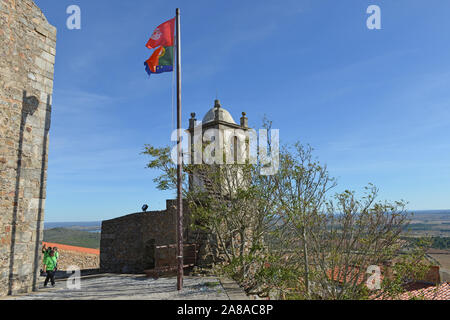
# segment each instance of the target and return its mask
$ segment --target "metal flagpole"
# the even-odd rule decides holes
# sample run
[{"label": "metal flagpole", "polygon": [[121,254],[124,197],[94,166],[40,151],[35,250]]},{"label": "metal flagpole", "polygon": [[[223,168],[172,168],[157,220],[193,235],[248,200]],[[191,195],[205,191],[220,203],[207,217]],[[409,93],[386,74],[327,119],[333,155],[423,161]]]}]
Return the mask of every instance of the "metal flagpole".
[{"label": "metal flagpole", "polygon": [[178,155],[177,168],[177,259],[178,267],[177,286],[177,290],[180,291],[183,289],[183,278],[184,274],[183,265],[183,213],[182,190],[182,157],[181,134],[182,119],[181,110],[181,57],[180,34],[180,9],[176,8],[176,37],[177,59],[177,151]]}]

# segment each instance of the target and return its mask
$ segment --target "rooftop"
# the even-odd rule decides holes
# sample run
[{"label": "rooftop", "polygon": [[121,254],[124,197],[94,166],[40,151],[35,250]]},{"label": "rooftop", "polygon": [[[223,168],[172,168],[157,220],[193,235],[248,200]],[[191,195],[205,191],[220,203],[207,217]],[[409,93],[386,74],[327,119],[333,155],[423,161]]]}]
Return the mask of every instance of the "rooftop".
[{"label": "rooftop", "polygon": [[206,123],[214,121],[216,118],[215,113],[216,115],[216,111],[220,110],[223,114],[223,118],[221,120],[229,123],[236,124],[236,123],[230,113],[230,112],[223,108],[222,107],[219,100],[215,100],[215,106],[207,112],[202,121],[202,123]]},{"label": "rooftop", "polygon": [[[450,300],[450,283],[446,282],[448,283],[443,283],[437,286],[417,283],[413,283],[408,287],[406,292],[397,297],[395,300],[410,300],[414,299],[433,300]],[[380,297],[374,300],[393,300],[390,298]]]}]

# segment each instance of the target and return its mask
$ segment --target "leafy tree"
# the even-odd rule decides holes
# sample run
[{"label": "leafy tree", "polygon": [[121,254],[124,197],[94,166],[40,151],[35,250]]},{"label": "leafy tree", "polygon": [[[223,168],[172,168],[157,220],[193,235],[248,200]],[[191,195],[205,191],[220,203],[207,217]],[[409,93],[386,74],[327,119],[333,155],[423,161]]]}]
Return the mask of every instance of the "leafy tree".
[{"label": "leafy tree", "polygon": [[[216,269],[225,272],[239,282],[248,292],[266,295],[276,293],[278,298],[313,299],[366,299],[370,297],[394,297],[403,291],[409,280],[421,278],[429,266],[422,246],[410,246],[402,240],[402,232],[409,222],[405,202],[376,202],[378,189],[372,185],[368,186],[363,197],[359,199],[354,192],[346,191],[331,197],[330,192],[336,185],[336,180],[330,176],[326,167],[313,157],[311,147],[298,144],[281,148],[279,171],[273,176],[260,175],[262,164],[198,165],[183,165],[184,198],[189,202],[192,227],[209,235],[211,252]],[[156,148],[147,144],[143,153],[151,157],[148,168],[161,170],[162,174],[154,180],[160,190],[176,189],[176,165],[170,161],[170,148]],[[369,290],[367,286],[368,270],[372,266],[379,266],[382,274],[379,290]],[[188,176],[197,178],[201,183],[189,184]],[[266,120],[265,126],[270,129],[271,123]]]},{"label": "leafy tree", "polygon": [[[183,196],[189,205],[191,215],[192,229],[208,235],[210,249],[216,268],[227,273],[249,290],[257,285],[254,275],[263,264],[267,251],[264,245],[264,237],[272,222],[273,208],[275,201],[272,178],[260,175],[260,165],[247,164],[211,165],[203,164],[183,166],[184,177],[183,182]],[[147,144],[143,153],[151,157],[148,168],[161,170],[162,174],[153,180],[159,189],[164,190],[176,189],[176,166],[170,159],[170,148],[156,148]],[[198,184],[189,184],[188,175],[197,179]]]},{"label": "leafy tree", "polygon": [[283,147],[280,158],[280,169],[275,178],[275,192],[279,201],[277,210],[279,221],[272,235],[282,247],[272,251],[288,260],[293,267],[303,269],[302,282],[306,297],[311,297],[310,279],[311,275],[309,245],[311,241],[311,220],[323,209],[328,191],[336,186],[335,178],[330,177],[326,167],[312,157],[312,148],[298,143],[291,147]]}]

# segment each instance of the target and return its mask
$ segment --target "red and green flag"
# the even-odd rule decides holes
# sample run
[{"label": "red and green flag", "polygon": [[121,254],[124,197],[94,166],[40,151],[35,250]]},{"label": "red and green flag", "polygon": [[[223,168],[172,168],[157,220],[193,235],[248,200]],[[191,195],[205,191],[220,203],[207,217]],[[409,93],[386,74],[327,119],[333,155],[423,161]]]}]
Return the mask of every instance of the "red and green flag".
[{"label": "red and green flag", "polygon": [[169,47],[160,46],[159,48],[155,50],[151,57],[145,62],[145,67],[148,74],[151,75],[152,73],[157,74],[168,72],[173,72],[173,46]]},{"label": "red and green flag", "polygon": [[149,75],[156,74],[173,71],[174,57],[174,42],[175,22],[175,18],[165,22],[156,28],[146,45],[147,48],[152,49],[156,48],[156,49],[150,58],[144,63],[146,71]]}]

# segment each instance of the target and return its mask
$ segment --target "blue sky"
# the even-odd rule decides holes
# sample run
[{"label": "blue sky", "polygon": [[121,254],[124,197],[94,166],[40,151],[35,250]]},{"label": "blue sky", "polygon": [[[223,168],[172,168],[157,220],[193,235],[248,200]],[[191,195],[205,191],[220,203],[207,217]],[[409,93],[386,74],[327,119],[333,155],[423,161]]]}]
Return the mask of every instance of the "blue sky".
[{"label": "blue sky", "polygon": [[[165,209],[165,199],[174,197],[173,192],[159,192],[151,180],[158,174],[145,168],[147,157],[140,155],[146,142],[160,147],[169,144],[172,127],[172,74],[157,75],[149,79],[142,64],[152,53],[144,46],[156,26],[172,17],[177,6],[182,12],[183,112],[185,127],[191,112],[197,112],[199,119],[212,107],[216,94],[237,121],[242,111],[247,112],[251,127],[259,128],[264,114],[274,121],[274,128],[279,128],[282,142],[300,141],[312,145],[318,158],[327,165],[331,174],[339,179],[337,191],[348,189],[359,191],[370,182],[380,187],[380,199],[409,201],[410,210],[450,208],[450,21],[448,17],[450,2],[443,0],[364,1],[360,0],[225,1],[196,1],[36,0],[50,22],[58,28],[58,34],[48,175],[46,221],[90,221],[108,219],[138,211],[143,203],[148,203],[151,209]],[[381,7],[382,30],[368,30],[366,9],[371,3]],[[73,4],[81,6],[82,30],[68,30],[66,8]]]}]

